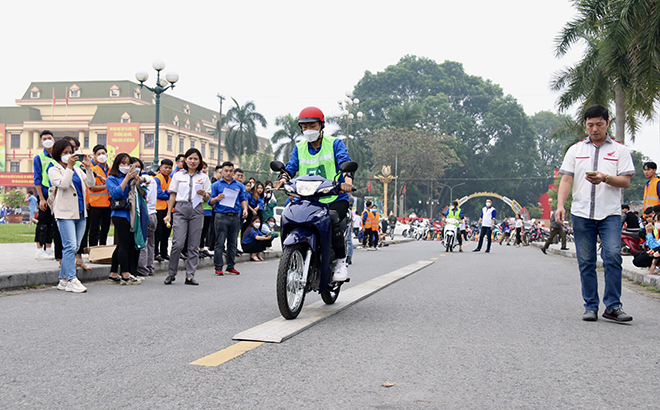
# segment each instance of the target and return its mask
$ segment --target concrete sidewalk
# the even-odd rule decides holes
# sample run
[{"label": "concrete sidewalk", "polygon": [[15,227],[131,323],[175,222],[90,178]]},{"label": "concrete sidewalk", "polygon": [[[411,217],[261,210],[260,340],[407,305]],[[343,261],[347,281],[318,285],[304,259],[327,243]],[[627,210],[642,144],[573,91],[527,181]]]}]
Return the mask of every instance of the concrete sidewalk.
[{"label": "concrete sidewalk", "polygon": [[[55,260],[36,260],[34,256],[37,249],[35,243],[16,243],[14,244],[0,244],[0,291],[5,290],[17,289],[57,284],[59,273],[59,263]],[[110,265],[88,263],[92,268],[91,272],[77,268],[77,276],[83,282],[106,279],[110,272]],[[272,250],[263,253],[265,259],[279,257],[282,251],[280,238],[273,241]],[[164,273],[168,271],[169,262],[154,262],[155,273]],[[199,261],[198,269],[213,267],[213,258],[204,258]],[[244,254],[236,259],[236,264],[250,262],[249,254]],[[413,239],[398,237],[393,241],[387,240],[387,243],[407,242]],[[179,261],[179,270],[185,270],[185,261]],[[354,246],[358,246],[358,241],[354,238]],[[86,254],[83,259],[87,261]]]},{"label": "concrete sidewalk", "polygon": [[[660,289],[660,275],[656,274],[652,275],[648,275],[649,268],[638,268],[632,264],[633,257],[628,255],[622,255],[623,262],[622,266],[623,270],[623,275],[634,282],[640,284],[653,286]],[[567,242],[567,246],[568,250],[560,251],[561,244],[552,244],[547,250],[548,253],[555,254],[562,256],[576,259],[575,244],[571,242]],[[535,242],[530,245],[540,249],[544,246],[544,242]],[[597,263],[599,267],[602,267],[602,260],[599,252]]]}]

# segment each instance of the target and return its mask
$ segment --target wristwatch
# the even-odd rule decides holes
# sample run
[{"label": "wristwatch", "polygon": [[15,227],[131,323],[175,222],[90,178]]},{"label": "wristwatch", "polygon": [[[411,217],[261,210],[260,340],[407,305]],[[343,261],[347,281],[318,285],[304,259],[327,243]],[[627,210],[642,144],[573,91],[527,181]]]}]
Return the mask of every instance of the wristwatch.
[{"label": "wristwatch", "polygon": [[604,182],[607,183],[609,183],[610,177],[610,175],[606,175]]}]

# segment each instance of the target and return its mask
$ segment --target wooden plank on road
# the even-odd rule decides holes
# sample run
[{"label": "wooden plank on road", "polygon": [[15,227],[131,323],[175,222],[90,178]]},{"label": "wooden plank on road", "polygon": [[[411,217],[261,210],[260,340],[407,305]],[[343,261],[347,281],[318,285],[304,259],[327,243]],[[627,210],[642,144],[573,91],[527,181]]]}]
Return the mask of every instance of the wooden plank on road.
[{"label": "wooden plank on road", "polygon": [[420,261],[370,280],[366,282],[341,291],[337,300],[333,305],[326,305],[322,300],[305,307],[296,319],[288,320],[280,317],[234,335],[233,340],[255,341],[259,342],[280,343],[287,339],[292,337],[319,322],[341,311],[384,288],[434,263],[433,261]]}]

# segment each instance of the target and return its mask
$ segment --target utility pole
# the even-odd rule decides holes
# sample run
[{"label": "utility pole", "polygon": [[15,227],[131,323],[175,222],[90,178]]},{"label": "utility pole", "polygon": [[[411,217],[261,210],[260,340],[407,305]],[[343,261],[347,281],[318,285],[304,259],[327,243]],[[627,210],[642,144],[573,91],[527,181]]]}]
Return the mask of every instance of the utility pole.
[{"label": "utility pole", "polygon": [[222,106],[223,102],[225,99],[225,97],[218,93],[217,97],[219,100],[219,115],[217,124],[218,142],[218,165],[220,164],[223,159],[223,155],[221,143],[221,136],[222,118],[223,114],[222,113]]}]

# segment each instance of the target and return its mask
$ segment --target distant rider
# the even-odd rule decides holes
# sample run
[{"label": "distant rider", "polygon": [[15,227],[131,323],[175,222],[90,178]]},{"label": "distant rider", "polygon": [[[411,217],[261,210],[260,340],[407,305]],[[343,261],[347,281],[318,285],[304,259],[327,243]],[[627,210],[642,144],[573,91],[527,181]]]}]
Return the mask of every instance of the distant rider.
[{"label": "distant rider", "polygon": [[446,218],[446,223],[450,223],[456,225],[459,227],[457,236],[459,247],[459,252],[463,252],[462,245],[462,236],[460,228],[461,222],[463,220],[464,216],[463,210],[458,207],[459,203],[455,200],[451,202],[451,206],[445,211],[444,215]]}]

